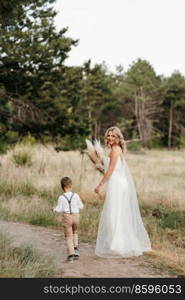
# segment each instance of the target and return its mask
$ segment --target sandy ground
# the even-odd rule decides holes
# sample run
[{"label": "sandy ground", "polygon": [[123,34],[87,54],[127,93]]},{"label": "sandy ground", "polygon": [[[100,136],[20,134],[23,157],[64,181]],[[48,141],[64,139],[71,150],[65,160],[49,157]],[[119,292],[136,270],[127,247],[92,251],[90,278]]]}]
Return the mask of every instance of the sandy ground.
[{"label": "sandy ground", "polygon": [[6,232],[13,237],[13,245],[18,246],[25,243],[31,245],[42,253],[48,255],[53,256],[57,263],[56,266],[56,277],[71,278],[123,278],[152,278],[173,277],[165,271],[158,270],[152,267],[147,256],[145,255],[137,257],[127,258],[118,258],[110,259],[97,257],[94,252],[95,245],[90,243],[80,243],[80,259],[71,263],[65,262],[66,258],[66,247],[63,233],[59,230],[53,229],[21,223],[4,221],[0,220],[0,229]]}]

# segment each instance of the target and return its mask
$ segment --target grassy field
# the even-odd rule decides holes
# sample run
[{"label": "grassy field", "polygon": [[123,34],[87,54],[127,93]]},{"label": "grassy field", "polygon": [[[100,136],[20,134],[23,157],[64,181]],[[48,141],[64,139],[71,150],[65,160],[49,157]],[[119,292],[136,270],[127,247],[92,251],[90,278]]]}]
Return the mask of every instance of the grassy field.
[{"label": "grassy field", "polygon": [[19,247],[14,247],[12,244],[12,238],[8,234],[4,232],[0,232],[0,278],[25,278],[46,277],[46,278],[54,276],[55,265],[54,267],[54,262],[50,256],[44,256],[28,245],[22,245]]},{"label": "grassy field", "polygon": [[[58,219],[51,212],[52,207],[55,205],[58,197],[61,193],[60,182],[61,177],[66,176],[72,177],[74,190],[79,193],[84,203],[85,207],[81,215],[80,236],[83,241],[94,242],[96,238],[97,228],[103,202],[103,194],[101,198],[95,194],[93,190],[100,178],[100,174],[94,170],[86,155],[76,151],[62,152],[56,152],[51,145],[46,146],[35,144],[37,145],[18,145],[6,154],[0,156],[0,219],[19,221],[42,226],[59,227],[61,224]],[[179,276],[185,276],[185,179],[185,151],[150,150],[144,153],[127,153],[127,160],[135,182],[142,215],[146,227],[151,239],[153,251],[148,256],[153,265],[163,268],[168,268]]]}]

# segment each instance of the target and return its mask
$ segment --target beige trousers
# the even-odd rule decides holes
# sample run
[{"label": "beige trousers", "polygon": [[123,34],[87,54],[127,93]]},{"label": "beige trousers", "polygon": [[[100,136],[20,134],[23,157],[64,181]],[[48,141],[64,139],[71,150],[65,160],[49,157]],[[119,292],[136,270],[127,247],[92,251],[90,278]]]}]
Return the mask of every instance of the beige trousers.
[{"label": "beige trousers", "polygon": [[71,214],[67,213],[63,213],[63,217],[64,233],[66,239],[67,247],[67,254],[69,255],[73,255],[74,253],[74,247],[78,247],[78,233],[79,217],[79,213],[73,213]]}]

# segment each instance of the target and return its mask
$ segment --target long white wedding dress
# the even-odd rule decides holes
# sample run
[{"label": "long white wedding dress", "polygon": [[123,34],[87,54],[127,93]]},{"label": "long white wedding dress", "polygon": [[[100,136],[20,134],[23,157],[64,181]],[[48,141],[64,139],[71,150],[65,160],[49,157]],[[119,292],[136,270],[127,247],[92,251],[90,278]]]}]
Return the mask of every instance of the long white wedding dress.
[{"label": "long white wedding dress", "polygon": [[[143,223],[140,212],[134,183],[127,164],[126,161],[119,156],[114,169],[106,185],[106,197],[100,219],[95,250],[96,255],[103,257],[125,257],[142,255],[144,251],[151,251],[151,244]],[[109,161],[107,164],[107,170]]]}]

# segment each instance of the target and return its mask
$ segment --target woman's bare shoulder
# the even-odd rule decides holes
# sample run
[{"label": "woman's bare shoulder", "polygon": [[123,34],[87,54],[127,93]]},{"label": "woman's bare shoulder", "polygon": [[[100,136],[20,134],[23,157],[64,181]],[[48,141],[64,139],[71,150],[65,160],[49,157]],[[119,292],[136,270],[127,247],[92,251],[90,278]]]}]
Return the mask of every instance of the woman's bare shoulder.
[{"label": "woman's bare shoulder", "polygon": [[118,145],[114,145],[112,148],[112,149],[111,153],[112,151],[119,154],[122,153],[122,150],[120,146]]},{"label": "woman's bare shoulder", "polygon": [[117,145],[116,145],[112,147],[110,154],[110,156],[114,155],[119,156],[122,152],[121,148]]}]

